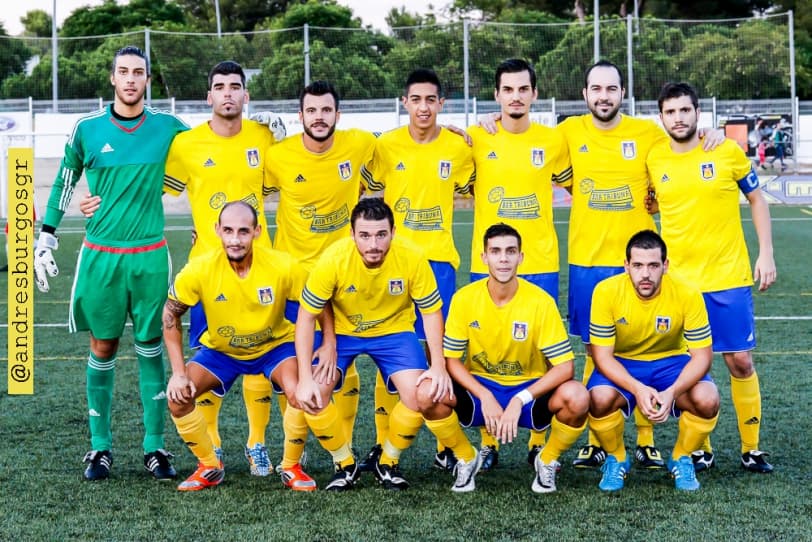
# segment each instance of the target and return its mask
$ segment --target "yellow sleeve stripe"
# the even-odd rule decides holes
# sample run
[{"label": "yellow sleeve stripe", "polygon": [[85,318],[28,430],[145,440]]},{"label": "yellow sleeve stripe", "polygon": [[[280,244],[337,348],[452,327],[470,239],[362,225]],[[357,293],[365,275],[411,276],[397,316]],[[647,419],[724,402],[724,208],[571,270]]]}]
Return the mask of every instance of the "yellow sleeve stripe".
[{"label": "yellow sleeve stripe", "polygon": [[561,172],[557,174],[552,174],[552,180],[557,184],[565,184],[571,181],[573,177],[573,171],[571,165]]},{"label": "yellow sleeve stripe", "polygon": [[263,196],[267,196],[273,193],[278,192],[279,192],[279,188],[277,187],[269,187],[263,186]]},{"label": "yellow sleeve stripe", "polygon": [[470,194],[471,192],[473,183],[475,179],[475,171],[472,171],[472,173],[467,181],[464,185],[460,186],[459,185],[455,187],[455,192],[462,194]]},{"label": "yellow sleeve stripe", "polygon": [[375,180],[371,172],[367,168],[365,164],[361,168],[361,175],[364,180],[372,191],[378,191],[383,190],[385,186],[383,182],[379,182]]},{"label": "yellow sleeve stripe", "polygon": [[574,357],[572,350],[571,344],[569,340],[565,340],[558,343],[541,349],[541,351],[547,359],[551,359],[567,355]]},{"label": "yellow sleeve stripe", "polygon": [[469,340],[465,340],[455,339],[444,335],[443,342],[443,346],[445,350],[450,351],[461,353],[466,349]]},{"label": "yellow sleeve stripe", "polygon": [[610,338],[615,336],[615,325],[607,326],[603,326],[591,323],[589,327],[591,337],[592,336],[603,338]]},{"label": "yellow sleeve stripe", "polygon": [[323,309],[326,304],[328,300],[320,298],[314,294],[313,294],[306,286],[302,292],[301,298],[301,302],[306,308],[312,312],[319,312]]},{"label": "yellow sleeve stripe", "polygon": [[441,301],[440,291],[436,289],[428,295],[422,298],[414,299],[414,303],[421,309],[425,309],[430,308],[434,305]]},{"label": "yellow sleeve stripe", "polygon": [[707,339],[711,337],[711,329],[709,325],[707,325],[701,328],[691,330],[685,329],[683,334],[686,340],[686,341],[693,342],[701,341]]},{"label": "yellow sleeve stripe", "polygon": [[181,193],[185,188],[185,183],[178,179],[165,174],[163,182],[164,190],[165,191],[171,194],[177,195]]}]

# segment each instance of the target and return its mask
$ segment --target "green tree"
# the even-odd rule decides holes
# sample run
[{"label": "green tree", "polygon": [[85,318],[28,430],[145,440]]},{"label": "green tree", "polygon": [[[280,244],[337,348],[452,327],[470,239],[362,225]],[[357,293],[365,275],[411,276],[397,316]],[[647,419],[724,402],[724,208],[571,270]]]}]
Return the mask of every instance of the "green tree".
[{"label": "green tree", "polygon": [[[302,2],[302,0],[218,0],[220,13],[221,31],[226,32],[241,32],[252,31],[259,28],[266,28],[262,23],[268,19],[284,13],[289,7]],[[211,0],[174,0],[187,15],[190,22],[197,30],[207,32],[215,32],[217,27],[215,2]]]},{"label": "green tree", "polygon": [[27,12],[20,20],[24,27],[23,35],[35,37],[51,37],[52,25],[52,16],[44,10],[36,9]]},{"label": "green tree", "polygon": [[2,22],[0,22],[0,83],[8,78],[16,75],[14,74],[24,75],[23,71],[26,63],[33,55],[32,51],[28,48],[23,40],[9,37]]}]

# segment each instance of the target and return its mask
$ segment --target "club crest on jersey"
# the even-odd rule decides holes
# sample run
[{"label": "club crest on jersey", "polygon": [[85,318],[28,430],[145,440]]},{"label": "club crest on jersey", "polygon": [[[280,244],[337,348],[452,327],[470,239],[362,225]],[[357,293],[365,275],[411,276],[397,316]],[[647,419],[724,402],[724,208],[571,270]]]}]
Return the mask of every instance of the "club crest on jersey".
[{"label": "club crest on jersey", "polygon": [[254,148],[246,149],[246,156],[248,165],[252,168],[258,167],[260,162],[258,149]]},{"label": "club crest on jersey", "polygon": [[542,167],[544,164],[544,149],[533,148],[531,157],[532,165],[536,167]]},{"label": "club crest on jersey", "polygon": [[630,160],[636,158],[636,145],[635,141],[622,141],[622,155],[624,159]]},{"label": "club crest on jersey", "polygon": [[700,167],[701,169],[701,175],[704,180],[711,180],[715,177],[715,173],[714,162],[708,163],[702,163]]},{"label": "club crest on jersey", "polygon": [[452,165],[451,161],[447,161],[441,160],[439,163],[439,177],[444,180],[448,179],[451,173]]},{"label": "club crest on jersey", "polygon": [[528,324],[525,322],[513,322],[512,331],[513,340],[522,341],[526,340],[528,331]]},{"label": "club crest on jersey", "polygon": [[274,299],[273,292],[271,287],[264,287],[258,289],[258,294],[259,302],[263,305],[268,305],[273,303]]},{"label": "club crest on jersey", "polygon": [[656,316],[655,328],[657,333],[663,334],[668,332],[671,328],[671,318],[666,316]]},{"label": "club crest on jersey", "polygon": [[402,279],[390,279],[389,282],[389,293],[392,295],[401,295],[404,290],[404,284]]},{"label": "club crest on jersey", "polygon": [[350,161],[346,161],[338,164],[339,174],[342,180],[349,180],[352,176],[352,166]]}]

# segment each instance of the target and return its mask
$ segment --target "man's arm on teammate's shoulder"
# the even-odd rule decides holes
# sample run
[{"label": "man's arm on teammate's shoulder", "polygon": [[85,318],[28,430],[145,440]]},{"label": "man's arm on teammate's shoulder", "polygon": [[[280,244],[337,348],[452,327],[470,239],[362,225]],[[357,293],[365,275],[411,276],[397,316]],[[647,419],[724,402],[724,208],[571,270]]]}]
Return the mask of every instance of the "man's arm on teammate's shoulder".
[{"label": "man's arm on teammate's shoulder", "polygon": [[766,291],[775,281],[778,276],[774,259],[769,206],[760,187],[746,194],[751,210],[753,222],[757,234],[759,246],[759,253],[754,266],[754,279],[758,284],[759,291]]},{"label": "man's arm on teammate's shoulder", "polygon": [[192,400],[195,394],[195,386],[186,376],[182,339],[182,329],[181,318],[190,307],[172,298],[166,300],[163,311],[162,320],[162,327],[163,337],[172,374],[167,385],[167,397],[169,401],[182,404]]},{"label": "man's arm on teammate's shoulder", "polygon": [[460,128],[453,124],[448,124],[443,126],[454,134],[462,137],[465,142],[469,147],[473,147],[473,141],[470,135],[464,130]]},{"label": "man's arm on teammate's shoulder", "polygon": [[697,131],[702,141],[702,146],[704,151],[712,151],[721,145],[726,140],[725,134],[723,129],[701,128]]}]

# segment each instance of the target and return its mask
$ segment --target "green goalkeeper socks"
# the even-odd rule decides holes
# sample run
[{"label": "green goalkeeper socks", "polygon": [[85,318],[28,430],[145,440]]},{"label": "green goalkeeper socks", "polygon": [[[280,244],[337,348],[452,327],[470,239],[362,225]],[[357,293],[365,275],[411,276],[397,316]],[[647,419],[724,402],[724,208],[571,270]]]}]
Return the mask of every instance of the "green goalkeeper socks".
[{"label": "green goalkeeper socks", "polygon": [[115,370],[116,357],[106,358],[99,358],[91,352],[89,356],[86,372],[86,388],[90,431],[91,435],[91,446],[93,450],[103,451],[112,449],[111,415]]}]

